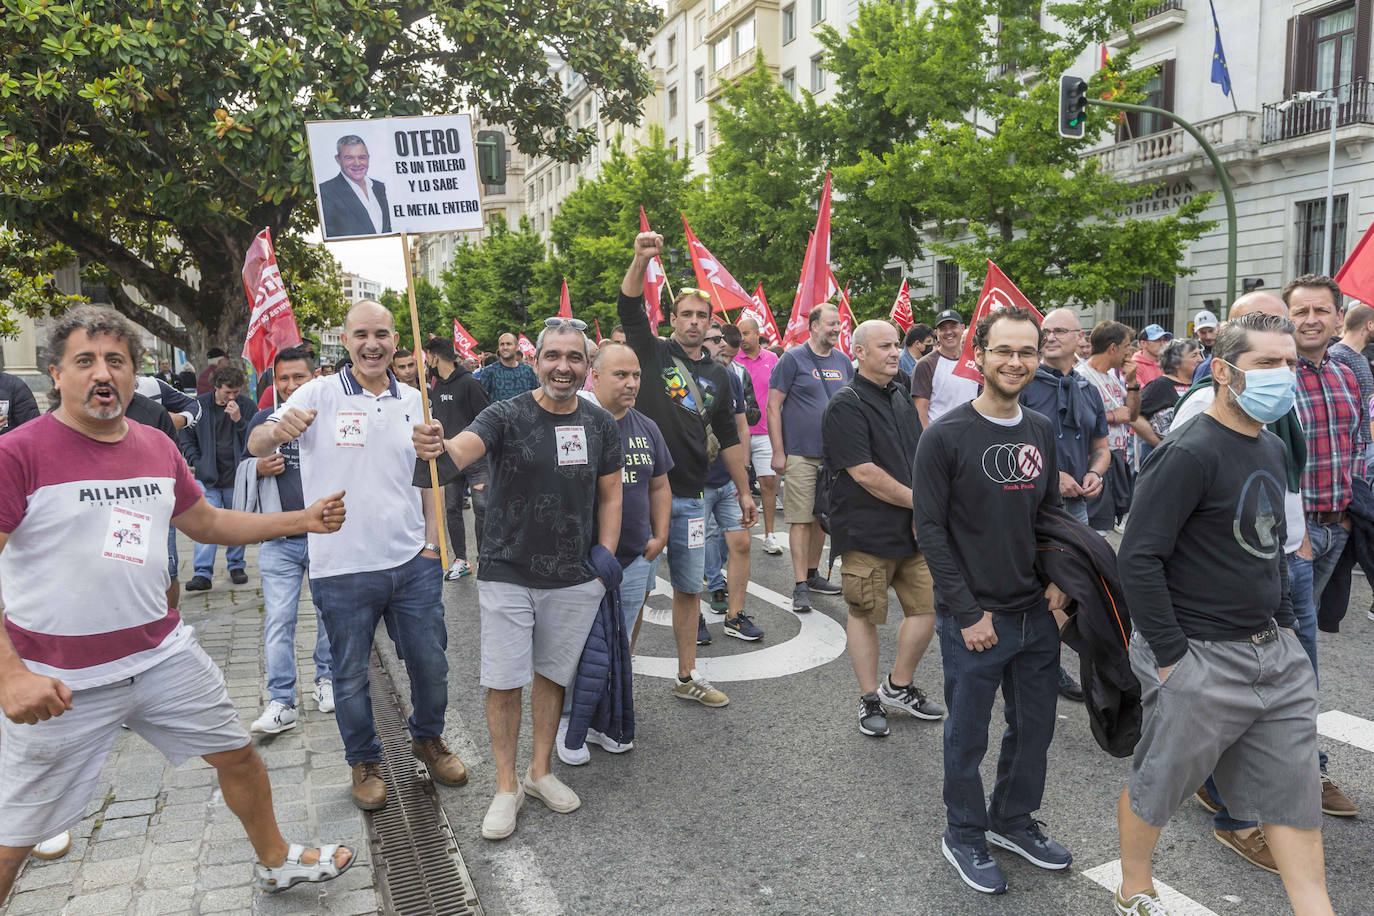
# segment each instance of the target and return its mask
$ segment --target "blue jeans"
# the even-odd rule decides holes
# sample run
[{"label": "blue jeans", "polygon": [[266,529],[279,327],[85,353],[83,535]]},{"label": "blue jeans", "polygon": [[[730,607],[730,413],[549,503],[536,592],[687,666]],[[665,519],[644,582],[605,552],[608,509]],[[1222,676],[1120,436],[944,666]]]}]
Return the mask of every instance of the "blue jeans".
[{"label": "blue jeans", "polygon": [[442,735],[447,701],[447,637],[442,600],[442,561],[417,554],[413,559],[394,569],[338,575],[311,580],[331,644],[337,720],[348,764],[381,760],[381,748],[374,728],[368,670],[377,622],[386,617],[394,626],[409,678],[413,713],[408,722],[413,739],[424,740]]},{"label": "blue jeans", "polygon": [[[944,671],[944,696],[949,713],[944,725],[944,795],[948,824],[947,836],[960,843],[982,842],[987,829],[1013,830],[1028,824],[1041,803],[1047,768],[1047,752],[1054,733],[1058,696],[1059,632],[1045,604],[1026,614],[992,614],[998,643],[982,653],[967,650],[958,622],[941,614],[937,620]],[[991,805],[986,804],[979,768],[986,752],[992,708],[999,688],[1003,694],[1006,720]]]},{"label": "blue jeans", "polygon": [[623,569],[620,596],[627,640],[633,633],[634,625],[647,595],[655,587],[659,556],[650,562],[641,554]]},{"label": "blue jeans", "polygon": [[[297,538],[281,538],[263,542],[258,556],[265,608],[265,647],[268,699],[294,706],[296,702],[295,634],[302,581],[308,574],[308,562],[306,538],[302,536]],[[330,643],[315,595],[315,581],[310,581],[312,601],[317,618],[317,637],[314,650],[315,681],[332,677]]]},{"label": "blue jeans", "polygon": [[1339,562],[1350,533],[1339,523],[1319,524],[1308,520],[1307,531],[1313,553],[1312,568],[1312,588],[1315,602],[1324,590]]},{"label": "blue jeans", "polygon": [[178,577],[179,555],[176,541],[177,533],[175,526],[169,524],[168,545],[168,566],[169,578],[173,581],[177,581]]},{"label": "blue jeans", "polygon": [[[193,557],[194,575],[212,579],[217,549],[217,545],[208,545],[196,543],[194,547]],[[203,491],[206,501],[215,508],[232,508],[233,500],[233,488],[217,488],[206,486]],[[240,545],[226,547],[226,561],[228,570],[245,569],[245,546]]]},{"label": "blue jeans", "polygon": [[[705,516],[704,501],[702,497],[681,497],[673,494],[668,543],[664,551],[670,568],[670,580],[674,589],[687,594],[700,594],[703,584],[705,552],[704,546],[705,532]],[[690,546],[694,534],[702,540],[697,546]]]},{"label": "blue jeans", "polygon": [[1088,502],[1086,498],[1082,497],[1070,497],[1062,499],[1064,509],[1077,520],[1086,525],[1090,524],[1089,519]]},{"label": "blue jeans", "polygon": [[726,589],[726,581],[720,570],[730,556],[723,532],[742,529],[742,511],[738,501],[737,488],[733,481],[728,481],[724,486],[704,490],[704,507],[706,522],[706,537],[704,566],[707,592]]}]

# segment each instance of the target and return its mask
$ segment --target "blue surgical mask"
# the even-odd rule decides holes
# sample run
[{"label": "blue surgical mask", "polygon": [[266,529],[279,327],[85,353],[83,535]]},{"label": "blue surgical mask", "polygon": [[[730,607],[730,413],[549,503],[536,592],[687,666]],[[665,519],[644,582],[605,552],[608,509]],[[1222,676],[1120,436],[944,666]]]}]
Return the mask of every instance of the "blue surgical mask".
[{"label": "blue surgical mask", "polygon": [[1296,394],[1296,377],[1288,367],[1242,370],[1227,362],[1234,370],[1241,373],[1245,380],[1245,390],[1239,393],[1231,389],[1241,409],[1255,420],[1266,424],[1274,422],[1286,415],[1293,407]]}]

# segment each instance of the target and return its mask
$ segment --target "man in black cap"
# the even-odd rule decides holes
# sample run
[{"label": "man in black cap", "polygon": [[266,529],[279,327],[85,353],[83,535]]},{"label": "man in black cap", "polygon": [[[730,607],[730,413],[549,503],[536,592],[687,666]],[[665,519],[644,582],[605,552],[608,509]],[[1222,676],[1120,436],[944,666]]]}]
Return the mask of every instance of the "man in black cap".
[{"label": "man in black cap", "polygon": [[937,347],[917,361],[911,380],[911,395],[924,429],[953,408],[973,400],[978,395],[980,383],[953,374],[961,351],[965,325],[960,313],[953,310],[944,310],[937,316],[935,328]]}]

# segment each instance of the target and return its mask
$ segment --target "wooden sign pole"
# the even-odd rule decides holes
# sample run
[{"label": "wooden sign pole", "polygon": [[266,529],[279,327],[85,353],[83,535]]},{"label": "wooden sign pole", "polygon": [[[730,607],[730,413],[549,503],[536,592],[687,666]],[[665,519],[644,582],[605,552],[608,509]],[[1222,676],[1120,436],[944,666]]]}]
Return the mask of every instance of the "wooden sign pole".
[{"label": "wooden sign pole", "polygon": [[[438,541],[442,566],[446,571],[450,565],[447,551],[445,514],[439,486],[436,460],[431,458],[428,462],[431,482],[431,490],[437,522]],[[411,260],[411,251],[407,234],[401,234],[403,250],[412,333],[418,360],[418,353],[422,345],[421,340]],[[421,399],[423,419],[427,425],[431,420],[428,396],[425,390],[425,382],[422,374],[418,380],[421,387]]]}]

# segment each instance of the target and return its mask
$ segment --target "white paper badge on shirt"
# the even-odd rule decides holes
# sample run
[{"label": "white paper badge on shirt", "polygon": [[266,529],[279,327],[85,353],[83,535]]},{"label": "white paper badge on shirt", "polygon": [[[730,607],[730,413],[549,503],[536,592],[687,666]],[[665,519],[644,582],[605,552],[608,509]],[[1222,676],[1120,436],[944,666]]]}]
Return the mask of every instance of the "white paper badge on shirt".
[{"label": "white paper badge on shirt", "polygon": [[588,463],[586,434],[583,426],[560,426],[555,428],[557,453],[559,466],[578,465],[584,465]]},{"label": "white paper badge on shirt", "polygon": [[688,549],[694,549],[704,547],[705,539],[705,518],[689,518],[687,521],[688,543]]},{"label": "white paper badge on shirt", "polygon": [[368,416],[365,410],[341,410],[336,413],[335,424],[335,446],[363,448],[366,443],[368,424]]},{"label": "white paper badge on shirt", "polygon": [[148,552],[152,522],[151,516],[113,505],[102,549],[102,557],[121,561],[141,566],[145,564]]}]

